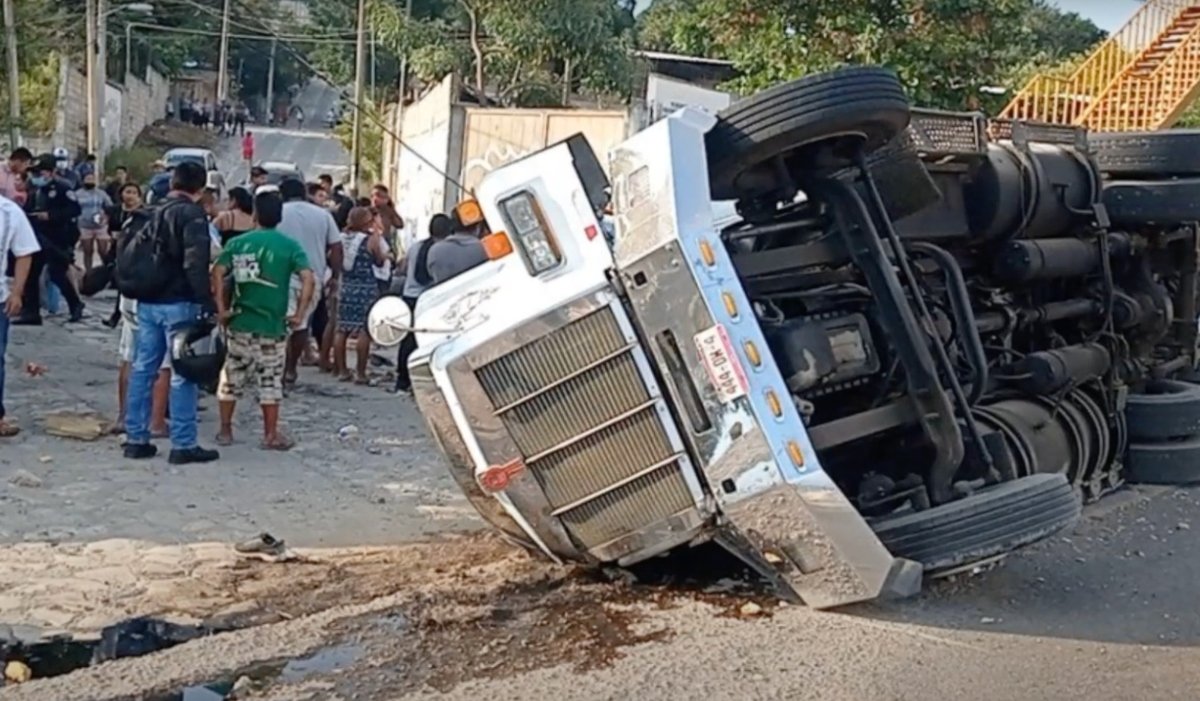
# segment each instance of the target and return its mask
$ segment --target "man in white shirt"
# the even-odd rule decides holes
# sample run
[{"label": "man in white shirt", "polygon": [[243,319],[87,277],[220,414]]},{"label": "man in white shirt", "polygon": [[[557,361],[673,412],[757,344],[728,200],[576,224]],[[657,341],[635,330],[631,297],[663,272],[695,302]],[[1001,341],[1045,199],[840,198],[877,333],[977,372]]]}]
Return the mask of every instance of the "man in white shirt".
[{"label": "man in white shirt", "polygon": [[282,181],[279,188],[284,201],[282,217],[278,230],[299,243],[304,250],[315,279],[319,281],[325,280],[324,289],[314,294],[308,309],[297,310],[301,287],[300,279],[296,277],[292,279],[288,316],[300,313],[301,325],[292,331],[288,346],[284,375],[285,386],[296,381],[298,362],[308,349],[311,318],[322,298],[338,288],[343,267],[343,251],[342,240],[332,214],[327,210],[307,200],[306,184],[297,179],[289,178]]},{"label": "man in white shirt", "polygon": [[[8,254],[12,254],[14,261],[13,269],[0,276],[0,306],[4,307],[0,315],[0,438],[14,437],[20,430],[15,426],[6,422],[5,408],[3,403],[5,376],[5,358],[11,318],[19,316],[22,310],[23,293],[31,266],[32,255],[40,250],[35,234],[22,208],[10,199],[0,196],[0,264],[7,266]],[[8,288],[8,275],[13,277],[12,289]]]}]

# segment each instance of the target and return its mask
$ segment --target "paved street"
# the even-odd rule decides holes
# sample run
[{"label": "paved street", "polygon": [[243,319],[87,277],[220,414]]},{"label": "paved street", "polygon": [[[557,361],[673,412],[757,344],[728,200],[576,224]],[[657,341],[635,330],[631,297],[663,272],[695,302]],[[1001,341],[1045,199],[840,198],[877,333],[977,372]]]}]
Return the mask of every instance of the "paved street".
[{"label": "paved street", "polygon": [[[255,161],[282,161],[295,163],[310,182],[323,172],[331,175],[339,182],[348,175],[349,155],[337,140],[332,138],[324,123],[325,116],[331,106],[337,103],[337,91],[324,82],[314,80],[303,87],[296,101],[305,114],[304,129],[298,128],[294,120],[285,126],[273,127],[254,125],[247,126],[255,137]],[[224,140],[217,151],[227,182],[233,185],[240,185],[248,179],[248,169],[241,157],[240,138],[229,138]]]}]

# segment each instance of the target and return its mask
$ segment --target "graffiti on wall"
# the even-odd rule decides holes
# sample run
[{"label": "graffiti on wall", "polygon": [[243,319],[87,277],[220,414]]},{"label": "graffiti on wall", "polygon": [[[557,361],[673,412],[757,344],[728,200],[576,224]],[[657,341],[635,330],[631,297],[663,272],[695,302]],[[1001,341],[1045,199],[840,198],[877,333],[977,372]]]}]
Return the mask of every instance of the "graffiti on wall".
[{"label": "graffiti on wall", "polygon": [[512,162],[530,153],[534,148],[525,148],[508,142],[482,135],[486,141],[486,146],[481,154],[467,159],[464,164],[462,181],[463,185],[468,192],[473,192],[486,174],[499,167]]}]

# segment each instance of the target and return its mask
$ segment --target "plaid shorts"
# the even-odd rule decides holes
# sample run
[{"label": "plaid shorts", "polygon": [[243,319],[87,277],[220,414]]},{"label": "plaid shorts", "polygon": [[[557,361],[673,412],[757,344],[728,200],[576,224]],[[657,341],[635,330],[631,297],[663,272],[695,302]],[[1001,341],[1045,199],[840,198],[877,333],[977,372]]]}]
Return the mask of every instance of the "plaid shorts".
[{"label": "plaid shorts", "polygon": [[225,363],[222,370],[217,395],[219,401],[231,401],[242,397],[248,385],[254,387],[261,405],[279,404],[283,396],[283,378],[285,363],[286,340],[272,338],[241,332],[229,331],[226,336],[227,352]]}]

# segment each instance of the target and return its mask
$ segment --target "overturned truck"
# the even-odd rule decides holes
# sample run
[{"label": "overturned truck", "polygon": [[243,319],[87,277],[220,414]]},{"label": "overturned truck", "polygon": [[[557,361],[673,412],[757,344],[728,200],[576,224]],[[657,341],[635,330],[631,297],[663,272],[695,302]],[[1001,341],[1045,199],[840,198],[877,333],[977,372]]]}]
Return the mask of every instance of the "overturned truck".
[{"label": "overturned truck", "polygon": [[[812,76],[756,94],[715,117],[687,108],[635,135],[609,154],[611,184],[582,137],[568,140],[489,173],[475,194],[491,261],[424,294],[413,321],[419,348],[410,361],[416,400],[457,481],[485,520],[530,549],[559,560],[627,565],[688,545],[716,540],[769,579],[784,595],[824,608],[917,589],[923,573],[951,570],[1026,545],[1074,523],[1082,504],[1122,485],[1128,473],[1171,483],[1200,475],[1200,390],[1187,382],[1197,361],[1197,233],[1200,151],[1191,135],[1092,135],[1078,129],[913,109],[893,72],[865,66]],[[376,340],[395,342],[408,312],[398,300],[383,300],[371,311]],[[717,228],[716,201],[736,202],[736,220]],[[606,241],[602,211],[611,206],[615,234]]]}]

